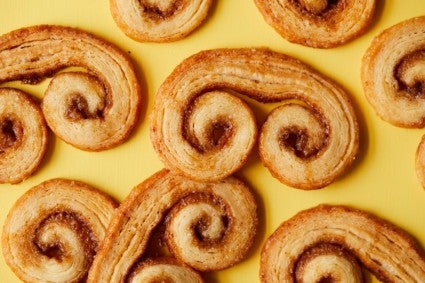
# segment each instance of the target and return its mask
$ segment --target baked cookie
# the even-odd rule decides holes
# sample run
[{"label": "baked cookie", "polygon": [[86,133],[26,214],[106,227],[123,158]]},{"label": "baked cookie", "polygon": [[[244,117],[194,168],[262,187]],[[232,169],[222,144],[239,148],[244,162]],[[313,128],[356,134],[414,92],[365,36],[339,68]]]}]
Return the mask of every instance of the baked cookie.
[{"label": "baked cookie", "polygon": [[134,0],[110,0],[110,8],[113,18],[121,30],[128,36],[140,42],[166,42],[175,41],[184,38],[199,26],[204,21],[207,16],[213,1],[211,0],[186,0],[170,1]]},{"label": "baked cookie", "polygon": [[6,262],[18,277],[25,282],[83,282],[87,276],[88,269],[91,265],[100,243],[103,239],[107,228],[117,204],[110,197],[82,182],[64,179],[53,179],[44,182],[34,187],[24,194],[15,204],[9,212],[4,225],[2,235],[2,250]]},{"label": "baked cookie", "polygon": [[39,104],[29,95],[19,90],[10,88],[0,88],[0,183],[18,183],[26,179],[37,170],[45,154],[48,142],[48,135],[47,126]]},{"label": "baked cookie", "polygon": [[81,67],[87,71],[81,72],[63,72],[53,78],[43,99],[42,107],[47,123],[54,133],[66,142],[84,150],[97,151],[111,148],[124,142],[129,136],[137,122],[140,110],[141,100],[141,92],[134,68],[128,56],[110,43],[84,31],[78,29],[66,27],[42,25],[29,27],[13,31],[0,37],[0,82],[16,80],[21,80],[27,83],[36,83],[50,76],[67,67]]},{"label": "baked cookie", "polygon": [[321,205],[316,207],[303,211],[281,224],[265,243],[261,255],[260,277],[262,282],[320,282],[324,281],[339,282],[362,282],[362,273],[359,264],[360,262],[382,282],[421,282],[425,276],[425,252],[412,237],[401,229],[367,212],[343,206]]},{"label": "baked cookie", "polygon": [[170,253],[180,261],[194,269],[201,271],[221,270],[234,265],[245,258],[249,249],[252,245],[257,231],[257,207],[254,197],[246,185],[236,178],[230,177],[217,183],[204,183],[193,181],[172,173],[167,170],[162,170],[135,187],[122,203],[114,216],[105,239],[96,257],[89,273],[88,282],[122,282],[134,268],[140,258],[146,258],[149,240],[153,235],[156,228],[165,221],[165,241]]},{"label": "baked cookie", "polygon": [[192,179],[206,181],[219,180],[234,173],[243,166],[257,140],[257,128],[255,117],[247,104],[237,94],[265,103],[283,102],[268,117],[262,128],[259,140],[260,155],[264,163],[275,177],[285,184],[302,189],[317,189],[330,184],[350,166],[358,152],[358,126],[356,116],[347,94],[340,86],[306,64],[292,57],[265,49],[217,49],[203,51],[184,60],[170,75],[161,86],[157,92],[151,117],[151,138],[153,145],[166,167],[173,171]]},{"label": "baked cookie", "polygon": [[335,1],[329,0],[255,0],[256,5],[262,14],[266,22],[270,25],[283,37],[291,42],[311,47],[320,48],[333,48],[344,44],[349,41],[354,39],[364,33],[372,21],[376,4],[376,0],[339,0]]}]

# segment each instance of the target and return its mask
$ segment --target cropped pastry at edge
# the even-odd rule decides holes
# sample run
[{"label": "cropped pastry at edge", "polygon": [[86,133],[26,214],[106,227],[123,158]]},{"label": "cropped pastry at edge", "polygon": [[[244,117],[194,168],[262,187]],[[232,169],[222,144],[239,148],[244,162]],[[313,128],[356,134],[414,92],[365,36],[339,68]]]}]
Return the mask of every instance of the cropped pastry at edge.
[{"label": "cropped pastry at edge", "polygon": [[30,96],[23,92],[16,89],[8,88],[0,88],[0,183],[18,183],[24,180],[37,170],[44,157],[48,143],[48,132],[45,120],[38,102]]},{"label": "cropped pastry at edge", "polygon": [[175,41],[184,38],[196,29],[206,18],[212,4],[213,0],[188,0],[166,1],[128,0],[110,0],[110,8],[112,16],[119,27],[126,35],[140,42],[166,42]]},{"label": "cropped pastry at edge", "polygon": [[147,270],[137,267],[146,265],[146,260],[150,261],[149,249],[151,241],[160,230],[169,253],[154,255],[154,257],[171,255],[177,259],[179,263],[174,264],[169,262],[168,266],[158,262],[162,267],[155,264],[157,271],[162,275],[158,280],[168,281],[172,275],[167,273],[178,269],[192,279],[182,282],[198,282],[198,277],[195,270],[202,271],[220,270],[231,267],[245,258],[253,243],[257,230],[257,207],[255,199],[249,188],[241,181],[233,177],[214,183],[204,183],[193,181],[172,173],[167,170],[161,170],[134,188],[117,210],[109,227],[104,241],[89,272],[88,282],[122,282],[126,278],[140,277],[145,278]]},{"label": "cropped pastry at edge", "polygon": [[51,179],[32,188],[19,198],[9,212],[3,227],[2,238],[2,250],[6,262],[18,277],[25,282],[83,282],[87,276],[88,271],[99,246],[105,235],[106,229],[118,204],[112,198],[98,190],[82,182],[65,179]]},{"label": "cropped pastry at edge", "polygon": [[[408,128],[425,128],[425,71],[423,67],[425,60],[425,17],[417,17],[406,20],[388,28],[375,37],[363,57],[361,75],[363,87],[367,100],[381,119],[396,126]],[[425,139],[423,138],[416,151],[416,172],[421,183],[425,188],[425,156],[424,145]]]},{"label": "cropped pastry at edge", "polygon": [[283,37],[289,41],[311,47],[320,48],[333,48],[344,44],[358,37],[365,32],[371,23],[373,18],[376,4],[376,0],[338,0],[334,1],[328,0],[254,0],[258,8],[262,14],[266,22],[270,25]]},{"label": "cropped pastry at edge", "polygon": [[97,151],[111,148],[124,142],[129,136],[135,126],[139,116],[141,100],[141,89],[133,65],[127,54],[110,43],[82,30],[67,27],[43,25],[24,28],[13,31],[0,37],[0,83],[17,80],[33,84],[37,83],[43,79],[51,76],[67,67],[81,67],[85,71],[73,72],[62,72],[54,76],[46,92],[42,102],[42,110],[48,125],[53,131],[57,135],[66,142],[84,150]]},{"label": "cropped pastry at edge", "polygon": [[302,189],[317,189],[328,185],[347,170],[357,155],[359,139],[357,118],[347,94],[339,85],[301,61],[286,55],[264,49],[217,49],[202,51],[188,58],[179,64],[160,87],[155,98],[151,119],[151,139],[155,149],[168,169],[196,180],[219,180],[239,170],[244,164],[257,140],[257,127],[254,115],[249,106],[235,93],[238,93],[263,103],[282,102],[282,105],[273,110],[262,127],[259,139],[259,147],[261,159],[275,177],[285,184]]},{"label": "cropped pastry at edge", "polygon": [[319,206],[300,212],[290,219],[282,223],[268,239],[263,248],[261,256],[260,277],[262,282],[272,283],[277,282],[364,282],[360,262],[380,280],[384,282],[422,282],[425,277],[425,252],[411,235],[398,227],[365,211],[343,206],[319,205]]}]

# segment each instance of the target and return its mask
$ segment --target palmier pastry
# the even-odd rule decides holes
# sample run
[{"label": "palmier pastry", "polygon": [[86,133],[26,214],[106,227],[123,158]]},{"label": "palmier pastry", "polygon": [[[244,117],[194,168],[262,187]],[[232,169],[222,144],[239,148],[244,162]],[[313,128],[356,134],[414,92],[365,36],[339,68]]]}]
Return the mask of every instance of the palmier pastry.
[{"label": "palmier pastry", "polygon": [[162,170],[134,188],[127,198],[121,204],[108,229],[107,235],[95,259],[89,274],[89,282],[121,282],[127,277],[140,258],[145,260],[149,240],[158,226],[165,222],[165,242],[172,255],[185,264],[199,271],[208,271],[225,269],[241,261],[246,255],[253,242],[257,227],[257,212],[255,199],[246,185],[236,178],[231,177],[216,183],[204,183],[193,181],[172,173],[166,170]]},{"label": "palmier pastry", "polygon": [[269,0],[255,0],[256,5],[262,14],[266,22],[270,25],[283,37],[291,42],[317,48],[330,48],[339,46],[363,34],[371,22],[374,14],[376,4],[376,0]]},{"label": "palmier pastry", "polygon": [[47,90],[41,106],[47,122],[54,133],[66,142],[84,150],[96,151],[110,148],[120,144],[126,140],[135,126],[140,110],[141,97],[140,88],[132,63],[126,54],[111,44],[88,33],[77,29],[65,27],[44,25],[25,28],[13,31],[0,37],[0,82],[19,80],[29,83],[37,83],[45,77],[49,76],[66,67],[82,67],[87,72],[64,72],[53,78]]},{"label": "palmier pastry", "polygon": [[141,42],[166,42],[175,41],[185,37],[200,25],[205,19],[212,4],[212,0],[181,0],[175,1],[129,0],[110,0],[110,7],[113,18],[117,24],[125,34],[134,39]]},{"label": "palmier pastry", "polygon": [[423,68],[423,63],[425,59],[425,17],[419,17],[410,19],[392,26],[384,31],[374,39],[363,57],[361,74],[364,91],[369,102],[382,119],[396,126],[414,128],[421,128],[425,126],[425,72]]},{"label": "palmier pastry", "polygon": [[162,84],[156,96],[151,118],[151,137],[154,147],[168,169],[196,180],[219,180],[228,176],[243,166],[257,139],[257,129],[254,115],[245,102],[234,94],[239,93],[261,102],[287,102],[273,111],[263,126],[259,142],[261,158],[274,176],[284,183],[297,188],[314,189],[328,185],[344,172],[354,160],[358,150],[358,126],[356,116],[344,90],[334,82],[297,59],[265,49],[219,49],[200,52],[183,61]]},{"label": "palmier pastry", "polygon": [[10,88],[0,88],[0,179],[0,183],[19,183],[31,175],[39,166],[44,156],[48,141],[47,127],[39,104],[32,98],[24,92]]},{"label": "palmier pastry", "polygon": [[3,228],[2,239],[2,248],[5,260],[18,277],[26,282],[84,282],[99,245],[105,235],[106,229],[112,217],[116,204],[110,197],[82,182],[64,179],[52,179],[32,188],[17,201],[8,214]]},{"label": "palmier pastry", "polygon": [[422,282],[425,277],[425,253],[416,241],[406,232],[382,219],[363,211],[343,206],[320,205],[316,207],[303,211],[286,221],[270,236],[262,250],[260,273],[261,281],[269,283],[280,282],[362,282],[362,273],[360,263],[370,270],[378,279],[384,282]]}]

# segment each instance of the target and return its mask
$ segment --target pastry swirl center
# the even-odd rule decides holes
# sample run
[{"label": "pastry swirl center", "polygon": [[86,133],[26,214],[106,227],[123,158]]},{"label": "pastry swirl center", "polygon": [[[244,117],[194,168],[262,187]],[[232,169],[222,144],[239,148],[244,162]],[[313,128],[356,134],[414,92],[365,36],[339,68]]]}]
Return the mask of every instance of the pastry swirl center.
[{"label": "pastry swirl center", "polygon": [[71,121],[75,121],[89,119],[97,119],[103,117],[103,105],[98,106],[94,109],[90,109],[89,103],[86,98],[82,95],[78,93],[75,93],[70,96],[65,113],[66,118]]},{"label": "pastry swirl center", "polygon": [[0,154],[5,152],[8,149],[19,143],[19,142],[22,138],[23,134],[23,128],[20,122],[12,117],[11,118],[8,114],[0,120],[1,129],[0,134]]},{"label": "pastry swirl center", "polygon": [[322,14],[329,10],[334,6],[337,4],[338,0],[295,0],[295,2],[299,4],[301,9],[308,12],[313,14],[318,15]]},{"label": "pastry swirl center", "polygon": [[398,87],[401,92],[407,96],[411,98],[425,98],[425,50],[417,50],[405,56],[396,66],[394,75],[398,83]]},{"label": "pastry swirl center", "polygon": [[171,17],[184,8],[185,1],[181,0],[169,1],[171,0],[141,0],[139,1],[142,12],[147,14],[152,20],[163,20]]}]

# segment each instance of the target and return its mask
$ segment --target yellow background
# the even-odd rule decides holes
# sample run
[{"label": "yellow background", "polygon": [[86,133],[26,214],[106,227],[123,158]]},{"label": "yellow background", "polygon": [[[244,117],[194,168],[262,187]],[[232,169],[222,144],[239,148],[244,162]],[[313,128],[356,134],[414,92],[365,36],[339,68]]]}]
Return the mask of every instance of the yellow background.
[{"label": "yellow background", "polygon": [[[81,180],[101,189],[122,201],[133,187],[163,167],[150,143],[148,116],[151,110],[156,90],[177,64],[187,57],[201,50],[222,47],[267,47],[299,58],[340,83],[349,91],[354,100],[361,127],[361,141],[359,158],[349,172],[332,185],[317,191],[302,191],[287,187],[272,177],[259,160],[256,150],[252,153],[250,160],[238,174],[248,181],[257,195],[260,211],[260,227],[257,239],[247,259],[233,268],[205,276],[208,282],[257,282],[261,247],[265,240],[282,222],[301,210],[323,203],[351,205],[374,213],[405,229],[425,245],[425,193],[417,180],[414,169],[414,159],[416,148],[425,130],[397,128],[379,119],[364,97],[359,74],[361,59],[372,38],[385,28],[411,17],[425,14],[425,1],[415,0],[379,0],[377,11],[374,22],[366,34],[342,47],[326,50],[318,50],[289,43],[267,25],[251,0],[217,0],[206,22],[186,39],[172,43],[161,44],[136,42],[125,36],[118,28],[110,15],[108,1],[104,0],[1,0],[0,5],[0,35],[21,27],[39,24],[57,24],[81,28],[100,36],[129,52],[137,65],[144,88],[142,116],[134,134],[126,143],[114,149],[97,153],[84,152],[66,144],[52,135],[47,155],[39,170],[30,178],[18,185],[0,185],[0,227],[14,202],[28,189],[50,178],[61,177]],[[37,86],[28,86],[17,82],[4,84],[27,90],[35,96],[41,98],[48,80]],[[0,282],[20,282],[9,269],[0,254]],[[253,108],[258,114],[259,121],[264,120],[264,110],[269,107],[253,104]]]}]

